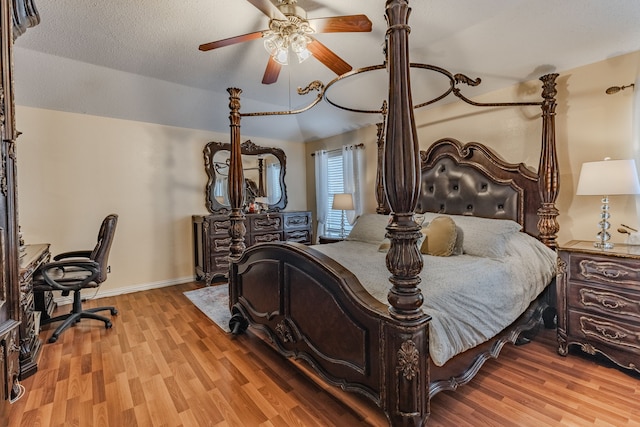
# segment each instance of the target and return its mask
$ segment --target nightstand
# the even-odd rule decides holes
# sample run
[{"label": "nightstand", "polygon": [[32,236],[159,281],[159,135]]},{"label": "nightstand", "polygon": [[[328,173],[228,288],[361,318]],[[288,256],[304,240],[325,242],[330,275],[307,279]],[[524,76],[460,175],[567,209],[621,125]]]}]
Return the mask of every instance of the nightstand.
[{"label": "nightstand", "polygon": [[600,354],[605,356],[618,366],[640,372],[640,246],[631,246],[624,244],[616,244],[613,249],[606,250],[595,248],[592,241],[572,241],[558,248],[557,305],[558,315],[557,334],[559,354],[566,356],[570,346],[577,345],[585,352],[592,355]]},{"label": "nightstand", "polygon": [[319,243],[322,244],[326,244],[339,242],[345,240],[345,238],[338,236],[319,236]]}]

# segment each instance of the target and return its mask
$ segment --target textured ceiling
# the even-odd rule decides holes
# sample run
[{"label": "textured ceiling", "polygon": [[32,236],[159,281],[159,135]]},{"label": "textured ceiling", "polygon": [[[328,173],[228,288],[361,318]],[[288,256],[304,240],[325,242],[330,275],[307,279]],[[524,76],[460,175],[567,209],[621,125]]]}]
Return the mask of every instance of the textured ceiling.
[{"label": "textured ceiling", "polygon": [[[28,105],[228,132],[228,87],[241,87],[243,111],[288,110],[308,103],[295,93],[295,88],[316,80],[328,83],[336,76],[316,59],[283,67],[278,82],[269,86],[260,84],[268,58],[260,39],[207,52],[198,51],[199,44],[268,28],[268,18],[246,0],[81,0],[35,0],[42,22],[18,39],[15,59],[18,89],[16,102]],[[431,64],[484,79],[478,93],[538,77],[547,72],[559,72],[640,49],[640,0],[411,0],[410,61]],[[383,63],[382,45],[386,28],[383,0],[299,0],[298,4],[307,10],[309,18],[365,13],[373,23],[372,33],[319,34],[315,36],[355,68]],[[380,119],[372,115],[350,114],[322,103],[310,111],[293,117],[246,118],[243,122],[243,134],[303,141],[334,135]],[[138,90],[137,98],[148,96],[151,103],[173,106],[177,112],[156,114],[139,99],[132,102],[120,96],[109,96],[109,90],[70,69],[83,69],[87,73],[108,73],[104,68],[122,71],[133,82],[141,81],[140,75],[152,78],[154,82],[132,83],[128,91]],[[359,107],[378,108],[386,94],[384,73],[379,73],[380,82],[363,79],[366,88],[356,85],[336,90],[335,96]],[[430,90],[421,73],[412,78],[415,92]],[[19,71],[40,65],[40,74],[25,72],[24,82]],[[91,91],[77,91],[83,82]],[[604,86],[629,82],[602,82]],[[424,94],[414,94],[415,102]]]}]

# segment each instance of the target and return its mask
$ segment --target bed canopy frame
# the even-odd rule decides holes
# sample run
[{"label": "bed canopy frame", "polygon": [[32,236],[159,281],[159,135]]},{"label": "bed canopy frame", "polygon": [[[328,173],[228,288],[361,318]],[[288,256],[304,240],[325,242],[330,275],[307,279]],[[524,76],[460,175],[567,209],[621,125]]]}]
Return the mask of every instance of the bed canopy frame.
[{"label": "bed canopy frame", "polygon": [[[456,389],[458,382],[429,388],[429,346],[428,325],[430,318],[421,308],[423,302],[419,274],[423,267],[423,258],[416,243],[421,235],[420,226],[412,219],[420,197],[421,157],[416,128],[410,81],[410,67],[428,68],[444,75],[450,80],[450,87],[441,95],[414,108],[434,103],[452,93],[470,105],[484,107],[540,106],[542,113],[542,134],[540,164],[536,175],[540,203],[537,212],[537,223],[526,231],[537,230],[537,237],[549,247],[555,248],[559,226],[557,221],[558,211],[555,205],[559,187],[555,140],[556,74],[548,74],[542,77],[542,102],[477,103],[465,97],[459,88],[460,83],[476,87],[481,79],[471,79],[461,74],[454,75],[438,67],[419,64],[410,64],[408,59],[409,31],[408,19],[410,11],[408,0],[386,0],[385,13],[388,25],[386,36],[387,64],[360,69],[340,76],[326,86],[317,80],[297,92],[302,95],[317,91],[317,97],[307,106],[297,110],[274,112],[240,112],[240,88],[229,88],[231,155],[229,172],[230,228],[230,265],[240,261],[245,250],[244,237],[246,231],[243,210],[243,174],[241,158],[240,122],[242,117],[295,114],[307,111],[324,99],[336,107],[358,112],[382,114],[385,120],[378,125],[378,139],[379,163],[376,193],[379,213],[391,211],[391,221],[387,228],[391,243],[386,260],[391,285],[388,294],[388,316],[379,332],[385,348],[384,359],[384,385],[377,404],[383,408],[392,425],[424,425],[429,413],[429,397],[441,389]],[[388,98],[379,109],[369,111],[352,109],[338,105],[326,96],[326,90],[336,82],[356,74],[383,68],[388,70]],[[459,149],[461,155],[471,157],[475,148],[464,146]],[[230,305],[235,298],[232,293]]]}]

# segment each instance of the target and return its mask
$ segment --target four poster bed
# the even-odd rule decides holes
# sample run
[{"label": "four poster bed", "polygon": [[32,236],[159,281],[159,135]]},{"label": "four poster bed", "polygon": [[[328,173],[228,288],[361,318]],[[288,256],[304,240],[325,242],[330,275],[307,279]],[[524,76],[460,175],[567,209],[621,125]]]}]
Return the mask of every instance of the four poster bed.
[{"label": "four poster bed", "polygon": [[[462,96],[456,84],[479,84],[461,75],[451,76],[451,92],[470,104],[482,107],[537,105],[542,109],[542,139],[538,172],[502,160],[484,145],[441,138],[423,152],[419,151],[409,82],[407,0],[386,0],[389,93],[386,123],[379,126],[378,214],[362,215],[346,242],[308,247],[294,243],[263,243],[244,249],[243,180],[240,147],[240,117],[275,113],[240,113],[239,89],[230,88],[231,154],[229,181],[231,236],[229,286],[232,317],[231,328],[240,333],[249,325],[266,334],[281,354],[306,361],[325,382],[365,395],[383,409],[391,425],[424,425],[430,412],[429,399],[442,390],[453,390],[472,379],[487,359],[496,357],[505,344],[525,339],[539,324],[554,299],[555,258],[558,181],[554,122],[556,73],[544,76],[541,102],[486,104],[476,103]],[[458,254],[447,257],[422,255],[423,223],[429,228],[439,216],[453,219],[457,233]],[[389,246],[386,252],[380,252],[386,235]]]}]

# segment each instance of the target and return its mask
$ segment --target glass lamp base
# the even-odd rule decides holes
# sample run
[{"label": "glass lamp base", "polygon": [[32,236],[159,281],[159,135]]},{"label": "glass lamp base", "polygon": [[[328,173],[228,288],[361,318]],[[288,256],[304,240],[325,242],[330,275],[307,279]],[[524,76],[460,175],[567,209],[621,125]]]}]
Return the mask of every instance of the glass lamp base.
[{"label": "glass lamp base", "polygon": [[593,243],[594,247],[601,249],[612,249],[614,246],[614,244],[610,242],[602,242],[598,241]]}]

